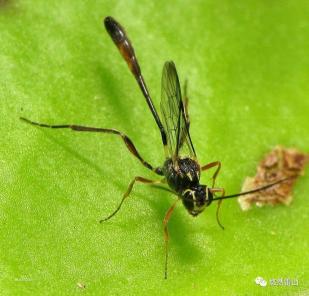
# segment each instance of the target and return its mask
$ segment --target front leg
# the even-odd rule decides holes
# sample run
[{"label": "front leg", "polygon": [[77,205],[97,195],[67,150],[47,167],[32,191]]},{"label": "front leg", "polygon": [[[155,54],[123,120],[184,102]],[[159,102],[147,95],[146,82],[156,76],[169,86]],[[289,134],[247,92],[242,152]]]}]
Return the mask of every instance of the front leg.
[{"label": "front leg", "polygon": [[165,250],[165,279],[167,279],[167,271],[168,253],[168,246],[169,236],[168,229],[167,225],[170,218],[175,208],[177,203],[180,199],[179,197],[168,210],[166,213],[166,214],[163,221],[164,228],[164,232]]},{"label": "front leg", "polygon": [[201,167],[201,171],[204,171],[214,167],[217,166],[215,173],[213,175],[212,180],[213,178],[212,189],[215,185],[216,178],[221,168],[221,162],[219,161],[214,161],[216,162],[212,162]]},{"label": "front leg", "polygon": [[[221,204],[223,200],[221,199],[222,200],[218,200],[217,208],[216,213],[216,217],[218,225],[223,229],[221,230],[224,230],[224,226],[221,223],[219,219],[219,212]],[[213,188],[209,190],[213,193],[221,192],[219,193],[221,193],[221,197],[224,197],[225,193],[225,190],[222,188]]]}]

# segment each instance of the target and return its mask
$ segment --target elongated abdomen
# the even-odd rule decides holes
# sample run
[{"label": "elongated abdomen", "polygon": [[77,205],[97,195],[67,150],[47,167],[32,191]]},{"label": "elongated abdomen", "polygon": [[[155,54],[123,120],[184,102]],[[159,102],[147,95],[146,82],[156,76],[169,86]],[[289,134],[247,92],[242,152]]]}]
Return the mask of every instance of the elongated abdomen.
[{"label": "elongated abdomen", "polygon": [[104,19],[104,24],[107,31],[115,44],[118,48],[121,54],[126,61],[131,71],[135,76],[139,76],[141,73],[139,65],[136,58],[134,50],[128,37],[124,29],[123,28],[116,20],[109,16]]}]

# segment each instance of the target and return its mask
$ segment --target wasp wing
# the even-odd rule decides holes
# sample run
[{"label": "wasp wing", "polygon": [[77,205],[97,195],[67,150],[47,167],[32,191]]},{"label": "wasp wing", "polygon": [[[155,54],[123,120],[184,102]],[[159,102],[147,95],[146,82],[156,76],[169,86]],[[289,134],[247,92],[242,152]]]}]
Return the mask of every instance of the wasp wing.
[{"label": "wasp wing", "polygon": [[161,103],[160,105],[163,119],[163,123],[167,136],[167,140],[169,157],[173,159],[174,164],[178,157],[184,156],[191,157],[196,157],[194,148],[189,133],[189,125],[186,119],[183,101],[182,101],[180,84],[174,62],[170,61],[164,64],[161,85]]}]

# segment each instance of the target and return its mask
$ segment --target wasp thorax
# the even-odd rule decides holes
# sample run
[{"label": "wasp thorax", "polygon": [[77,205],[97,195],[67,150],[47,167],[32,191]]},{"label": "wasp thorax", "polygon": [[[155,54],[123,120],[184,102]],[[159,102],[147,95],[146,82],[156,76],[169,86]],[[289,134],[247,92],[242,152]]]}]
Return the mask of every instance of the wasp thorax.
[{"label": "wasp thorax", "polygon": [[211,191],[204,185],[198,185],[198,186],[188,189],[185,190],[182,195],[182,200],[184,205],[188,211],[192,216],[196,216],[202,212],[208,206],[209,206],[213,199],[213,195]]}]

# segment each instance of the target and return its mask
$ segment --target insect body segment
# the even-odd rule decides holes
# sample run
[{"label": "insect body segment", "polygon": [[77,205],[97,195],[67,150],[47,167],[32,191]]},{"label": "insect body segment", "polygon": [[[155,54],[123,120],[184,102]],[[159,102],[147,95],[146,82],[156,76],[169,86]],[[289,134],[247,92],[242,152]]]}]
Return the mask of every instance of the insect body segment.
[{"label": "insect body segment", "polygon": [[190,158],[181,158],[177,160],[177,166],[174,166],[172,159],[166,160],[163,167],[163,172],[166,178],[168,185],[182,198],[183,204],[188,211],[191,215],[196,216],[204,210],[211,202],[213,198],[213,195],[209,188],[205,185],[199,185],[200,173],[200,167],[198,163],[194,160]]},{"label": "insect body segment", "polygon": [[168,185],[173,189],[176,193],[181,194],[184,190],[196,185],[199,183],[200,175],[200,167],[198,163],[194,160],[190,158],[185,158],[181,159],[181,158],[177,160],[177,166],[175,166],[171,158],[170,158],[165,161],[163,168],[163,172],[167,180]]},{"label": "insect body segment", "polygon": [[199,184],[195,187],[191,187],[190,189],[186,189],[182,194],[182,198],[183,204],[188,211],[192,216],[196,216],[204,211],[206,207],[210,205],[213,199],[213,194],[211,190],[205,185],[201,185]]},{"label": "insect body segment", "polygon": [[130,69],[134,76],[138,76],[137,77],[141,75],[141,71],[137,60],[135,54],[134,49],[131,44],[131,43],[126,34],[125,31],[120,24],[110,17],[106,17],[104,21],[105,27],[115,44],[118,48],[121,54],[127,63]]},{"label": "insect body segment", "polygon": [[127,63],[139,86],[145,98],[147,103],[160,130],[161,136],[165,151],[167,151],[167,140],[165,131],[159,116],[153,103],[149,93],[145,82],[141,72],[139,64],[137,59],[132,45],[125,31],[122,27],[116,20],[109,16],[105,18],[104,23],[107,31],[115,44],[118,48],[121,54]]}]

